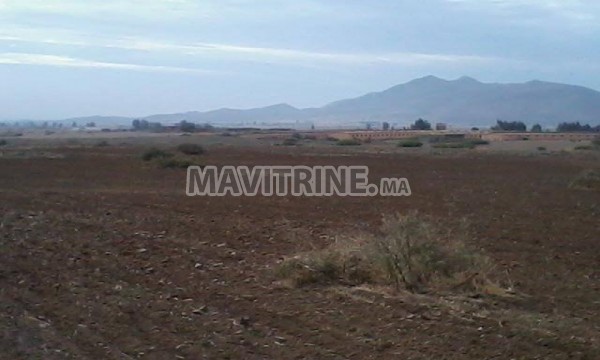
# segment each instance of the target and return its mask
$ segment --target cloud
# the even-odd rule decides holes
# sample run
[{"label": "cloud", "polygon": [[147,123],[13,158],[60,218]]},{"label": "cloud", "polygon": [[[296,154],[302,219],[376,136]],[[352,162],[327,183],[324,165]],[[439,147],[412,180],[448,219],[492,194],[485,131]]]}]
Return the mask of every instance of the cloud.
[{"label": "cloud", "polygon": [[11,14],[33,13],[78,16],[83,16],[102,17],[110,14],[124,16],[158,19],[164,19],[167,17],[183,17],[193,12],[195,16],[200,16],[198,10],[204,8],[193,1],[183,0],[90,0],[84,1],[78,0],[0,0],[0,13]]},{"label": "cloud", "polygon": [[447,2],[471,6],[480,8],[484,7],[513,11],[519,10],[521,14],[527,17],[545,17],[549,16],[556,17],[566,20],[575,25],[592,26],[597,26],[600,18],[600,3],[593,1],[571,0],[444,0]]},{"label": "cloud", "polygon": [[0,41],[22,42],[79,47],[95,47],[148,52],[159,52],[222,60],[288,64],[309,66],[317,64],[366,65],[381,64],[418,65],[440,63],[484,63],[501,61],[502,59],[484,56],[434,53],[400,52],[366,53],[354,53],[311,51],[285,48],[263,47],[232,44],[210,43],[206,42],[198,43],[188,43],[166,42],[130,37],[110,38],[70,33],[62,31],[56,32],[45,30],[35,31],[31,29],[14,29],[10,31],[0,31]]},{"label": "cloud", "polygon": [[334,15],[338,17],[361,17],[362,13],[351,10],[351,4],[340,2],[328,2],[317,0],[262,0],[258,1],[246,0],[0,0],[0,13],[17,15],[30,14],[41,14],[105,20],[111,18],[138,19],[161,22],[169,22],[184,19],[199,21],[217,21],[225,19],[237,19],[244,18],[253,20],[271,18],[279,19],[283,16],[292,17],[313,17],[317,16],[326,17]]},{"label": "cloud", "polygon": [[105,62],[88,60],[69,57],[43,54],[19,53],[0,53],[0,64],[9,65],[22,65],[47,66],[108,69],[153,72],[184,73],[189,74],[203,75],[212,74],[213,72],[204,70],[188,68],[165,66],[147,65]]}]

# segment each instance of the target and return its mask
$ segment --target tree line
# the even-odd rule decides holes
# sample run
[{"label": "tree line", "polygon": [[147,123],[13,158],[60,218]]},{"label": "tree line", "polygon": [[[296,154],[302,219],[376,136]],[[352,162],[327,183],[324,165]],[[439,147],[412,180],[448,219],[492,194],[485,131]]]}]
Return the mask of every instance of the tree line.
[{"label": "tree line", "polygon": [[132,121],[132,129],[135,131],[146,131],[159,132],[167,130],[168,128],[177,130],[183,132],[189,133],[199,131],[209,131],[213,130],[213,126],[209,124],[198,124],[190,122],[183,120],[176,125],[172,127],[168,127],[163,126],[160,122],[150,122],[144,119],[136,119]]}]

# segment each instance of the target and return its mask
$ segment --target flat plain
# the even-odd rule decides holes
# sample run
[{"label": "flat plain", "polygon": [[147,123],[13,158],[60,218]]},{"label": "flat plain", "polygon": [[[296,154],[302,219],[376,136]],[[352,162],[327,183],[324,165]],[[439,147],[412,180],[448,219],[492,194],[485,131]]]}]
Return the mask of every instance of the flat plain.
[{"label": "flat plain", "polygon": [[[371,181],[384,177],[407,177],[413,193],[411,197],[186,197],[185,192],[185,169],[166,169],[139,158],[152,141],[112,137],[100,147],[99,139],[50,142],[34,138],[18,140],[0,150],[0,359],[172,359],[223,358],[266,359],[600,359],[600,192],[569,187],[572,181],[584,170],[598,168],[598,152],[529,150],[499,151],[468,149],[442,151],[400,149],[382,142],[347,148],[321,142],[316,145],[274,146],[274,141],[215,139],[192,136],[155,139],[153,145],[169,148],[181,141],[205,144],[207,151],[196,160],[203,165],[369,165]],[[495,277],[514,292],[510,296],[470,293],[416,293],[375,285],[320,284],[298,287],[284,285],[274,270],[283,259],[327,247],[340,237],[361,233],[377,233],[383,215],[418,211],[448,230],[469,223],[469,244],[493,259]]]}]

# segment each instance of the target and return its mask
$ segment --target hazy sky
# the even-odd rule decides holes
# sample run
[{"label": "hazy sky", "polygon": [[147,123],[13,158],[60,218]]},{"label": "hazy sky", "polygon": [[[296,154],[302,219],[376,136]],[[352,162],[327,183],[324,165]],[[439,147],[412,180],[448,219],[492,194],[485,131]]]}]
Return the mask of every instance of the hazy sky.
[{"label": "hazy sky", "polygon": [[486,82],[520,82],[536,79],[576,84],[600,89],[600,1],[588,0],[311,0],[0,0],[0,119],[32,118],[49,119],[99,114],[132,116],[231,107],[247,108],[285,102],[298,107],[320,106],[331,101],[375,91],[430,74],[449,79],[467,75]]}]

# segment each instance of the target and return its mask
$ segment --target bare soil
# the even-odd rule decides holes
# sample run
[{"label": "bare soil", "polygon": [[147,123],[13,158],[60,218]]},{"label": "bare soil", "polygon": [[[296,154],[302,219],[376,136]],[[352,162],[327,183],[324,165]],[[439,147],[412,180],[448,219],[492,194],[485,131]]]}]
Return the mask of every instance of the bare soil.
[{"label": "bare soil", "polygon": [[[374,154],[368,151],[265,147],[214,147],[200,158],[205,165],[369,165],[372,181],[380,177],[408,177],[414,195],[406,198],[185,197],[185,169],[161,169],[139,159],[142,147],[41,147],[29,156],[0,156],[0,358],[8,359],[386,359],[600,359],[600,192],[569,189],[569,183],[581,171],[596,166],[598,158],[574,154],[526,156],[489,154],[475,151],[436,155],[406,152]],[[430,215],[451,229],[465,219],[471,223],[471,243],[494,260],[497,274],[517,290],[517,297],[497,297],[472,294],[417,294],[376,287],[315,286],[292,288],[281,285],[272,270],[284,257],[329,245],[339,235],[377,231],[383,214],[415,210]]]}]

